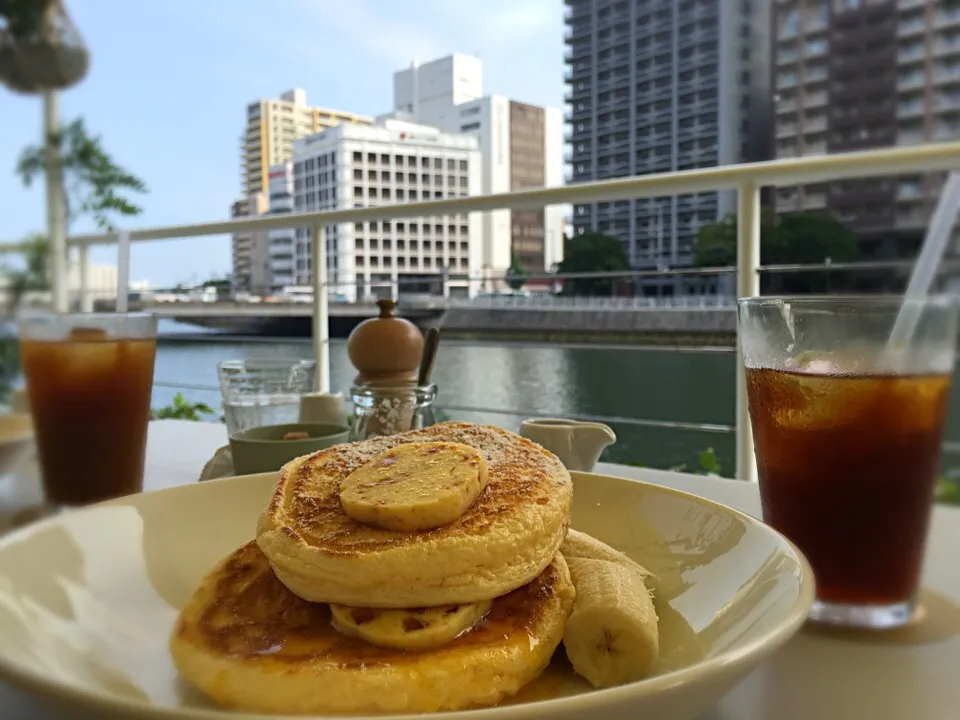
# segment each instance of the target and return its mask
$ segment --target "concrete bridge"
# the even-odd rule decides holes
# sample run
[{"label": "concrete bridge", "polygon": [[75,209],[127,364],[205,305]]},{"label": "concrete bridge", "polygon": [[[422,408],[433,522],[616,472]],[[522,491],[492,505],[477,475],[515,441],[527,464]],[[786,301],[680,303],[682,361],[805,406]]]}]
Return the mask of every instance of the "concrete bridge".
[{"label": "concrete bridge", "polygon": [[[304,337],[310,336],[313,313],[313,303],[302,303],[196,302],[159,303],[137,301],[130,303],[130,311],[144,311],[182,323],[219,330],[229,334]],[[329,305],[329,324],[331,337],[346,337],[352,329],[364,319],[377,316],[379,311],[374,303],[331,303]],[[402,301],[401,314],[422,327],[437,324],[448,308],[442,298],[437,299]],[[109,312],[115,308],[115,301],[96,302],[96,310]]]},{"label": "concrete bridge", "polygon": [[[496,295],[472,298],[400,298],[400,314],[424,328],[431,325],[440,326],[450,336],[489,338],[531,337],[540,338],[560,337],[676,343],[687,342],[727,343],[735,332],[734,299],[714,296],[642,297],[611,297],[505,296]],[[144,310],[179,322],[219,330],[228,334],[297,337],[310,337],[313,308],[311,303],[268,303],[204,302],[148,303],[138,302],[131,305],[131,310]],[[376,304],[368,303],[329,303],[330,336],[345,337],[362,319],[377,316]],[[103,310],[112,310],[112,301],[98,305]]]}]

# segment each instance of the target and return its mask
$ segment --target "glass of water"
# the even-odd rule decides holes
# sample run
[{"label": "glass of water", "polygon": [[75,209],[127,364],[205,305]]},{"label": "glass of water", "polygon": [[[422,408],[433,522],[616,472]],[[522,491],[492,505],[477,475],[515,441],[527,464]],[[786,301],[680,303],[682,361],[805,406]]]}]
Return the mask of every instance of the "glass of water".
[{"label": "glass of water", "polygon": [[311,360],[246,359],[225,361],[217,364],[226,424],[229,435],[247,428],[298,422],[299,418],[300,400],[302,394],[313,392],[316,373],[316,362]]}]

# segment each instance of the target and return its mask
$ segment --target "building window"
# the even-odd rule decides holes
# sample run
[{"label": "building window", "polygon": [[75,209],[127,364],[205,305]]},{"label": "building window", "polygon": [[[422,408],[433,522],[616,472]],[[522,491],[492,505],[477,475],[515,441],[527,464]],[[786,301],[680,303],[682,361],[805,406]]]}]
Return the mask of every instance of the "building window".
[{"label": "building window", "polygon": [[353,161],[356,162],[362,162],[362,153],[357,151],[353,153]]},{"label": "building window", "polygon": [[468,123],[461,126],[460,131],[465,133],[475,131],[480,128],[480,122],[471,122],[473,123]]}]

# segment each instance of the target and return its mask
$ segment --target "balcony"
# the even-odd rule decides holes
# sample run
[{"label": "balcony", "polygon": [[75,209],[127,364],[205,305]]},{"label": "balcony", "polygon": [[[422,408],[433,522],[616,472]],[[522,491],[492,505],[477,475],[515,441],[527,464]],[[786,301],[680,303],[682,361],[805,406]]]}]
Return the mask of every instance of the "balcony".
[{"label": "balcony", "polygon": [[936,84],[950,84],[960,82],[960,65],[954,65],[947,67],[942,66],[935,70],[933,76],[933,82]]},{"label": "balcony", "polygon": [[827,19],[819,14],[807,16],[804,26],[804,33],[808,36],[827,31],[829,27]]},{"label": "balcony", "polygon": [[902,38],[912,37],[923,34],[926,30],[926,20],[922,17],[914,17],[901,21],[898,26],[898,36]]},{"label": "balcony", "polygon": [[796,137],[797,131],[797,124],[793,122],[789,122],[785,123],[777,123],[776,132],[776,138],[787,138]]},{"label": "balcony", "polygon": [[776,102],[775,109],[777,114],[794,114],[798,107],[798,103],[796,97],[791,97],[787,99],[782,99]]},{"label": "balcony", "polygon": [[913,44],[906,48],[901,48],[897,56],[898,61],[902,64],[910,64],[923,61],[927,58],[926,46],[922,43],[917,44]]},{"label": "balcony", "polygon": [[934,27],[940,29],[960,27],[960,11],[951,11],[943,10],[936,14],[934,20]]},{"label": "balcony", "polygon": [[898,118],[913,118],[922,117],[925,113],[925,103],[921,100],[912,100],[900,102],[897,108],[897,114]]},{"label": "balcony", "polygon": [[934,45],[934,54],[939,57],[955,55],[960,53],[960,41],[952,40],[954,41],[939,40]]},{"label": "balcony", "polygon": [[922,72],[918,72],[907,75],[899,75],[897,82],[897,89],[902,92],[919,89],[925,87],[926,83],[926,75]]}]

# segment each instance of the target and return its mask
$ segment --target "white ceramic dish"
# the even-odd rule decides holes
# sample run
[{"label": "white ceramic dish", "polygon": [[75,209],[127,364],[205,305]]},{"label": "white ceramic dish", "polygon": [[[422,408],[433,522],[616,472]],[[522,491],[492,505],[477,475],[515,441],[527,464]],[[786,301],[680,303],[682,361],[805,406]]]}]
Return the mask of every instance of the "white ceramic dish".
[{"label": "white ceramic dish", "polygon": [[[98,717],[248,719],[258,716],[221,710],[178,678],[167,651],[167,639],[178,610],[207,571],[226,554],[252,538],[256,519],[274,484],[274,475],[267,474],[200,483],[131,497],[54,517],[0,539],[0,677],[75,713],[85,710]],[[574,526],[630,554],[658,575],[656,606],[660,617],[661,656],[655,677],[611,690],[594,691],[570,672],[561,649],[543,678],[529,685],[511,704],[491,709],[443,714],[446,720],[573,718],[692,720],[713,704],[770,653],[789,639],[803,623],[814,596],[812,573],[802,556],[780,535],[749,516],[704,499],[657,486],[606,476],[575,473]]]}]

